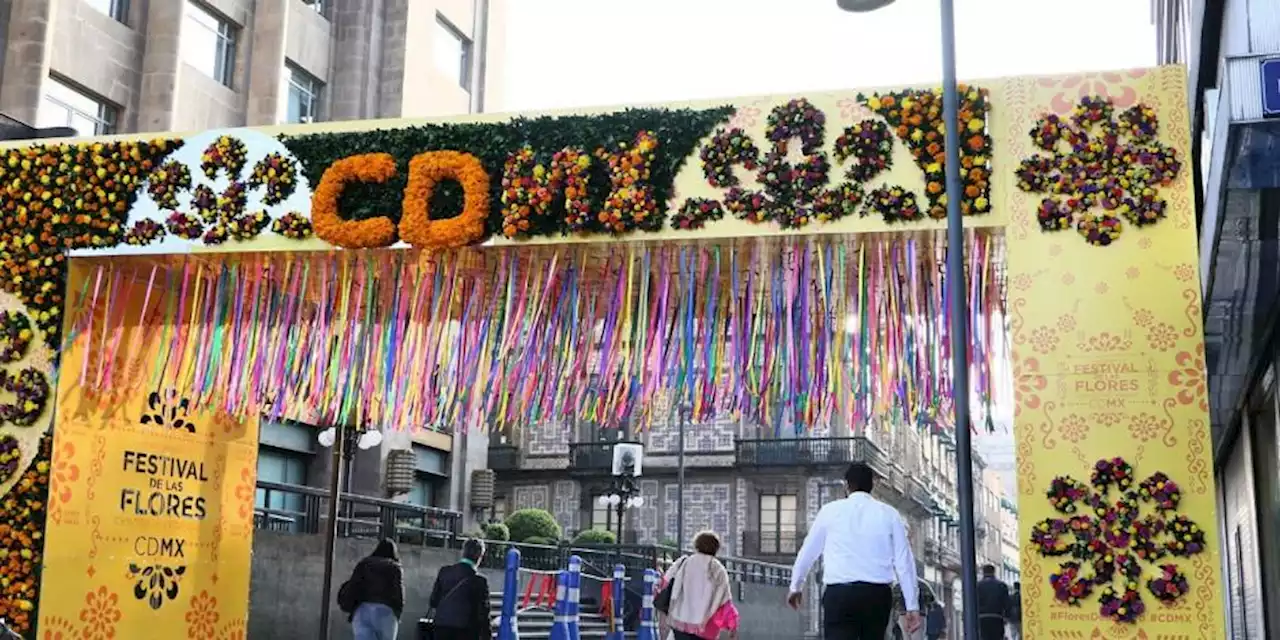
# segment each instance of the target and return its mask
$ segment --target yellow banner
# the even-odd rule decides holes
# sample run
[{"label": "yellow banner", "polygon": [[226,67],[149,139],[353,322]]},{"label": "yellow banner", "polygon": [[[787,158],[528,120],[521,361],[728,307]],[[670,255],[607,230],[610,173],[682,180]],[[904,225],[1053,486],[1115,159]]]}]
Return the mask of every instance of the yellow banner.
[{"label": "yellow banner", "polygon": [[134,326],[123,332],[83,333],[64,352],[54,444],[56,473],[52,476],[39,626],[43,637],[244,639],[248,612],[258,429],[257,420],[239,422],[192,410],[192,400],[173,390],[148,391],[142,382],[133,386],[127,397],[107,398],[86,396],[81,376],[126,375],[142,381],[148,376],[140,371],[111,371],[109,360],[96,355],[87,362],[82,357],[91,342],[93,352],[122,353],[131,348],[160,354],[158,334]]},{"label": "yellow banner", "polygon": [[[1224,629],[1204,362],[1192,179],[1188,154],[1185,70],[1164,68],[1141,73],[1084,75],[1066,83],[1026,83],[1023,101],[1035,108],[1019,111],[1010,128],[1027,133],[1008,140],[1008,154],[1019,159],[1019,188],[1009,195],[1008,274],[1017,404],[1016,429],[1025,634],[1029,638],[1223,638]],[[1075,93],[1110,96],[1115,110],[1077,102]],[[1058,225],[1064,214],[1091,222],[1081,227]],[[1117,107],[1142,103],[1151,109],[1124,111]],[[1151,186],[1126,192],[1137,180]]]}]

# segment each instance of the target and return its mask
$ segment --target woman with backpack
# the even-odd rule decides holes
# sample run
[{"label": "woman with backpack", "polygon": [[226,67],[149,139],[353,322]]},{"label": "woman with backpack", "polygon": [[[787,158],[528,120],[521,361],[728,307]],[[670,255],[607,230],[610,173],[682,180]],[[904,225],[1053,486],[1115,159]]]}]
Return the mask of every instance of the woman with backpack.
[{"label": "woman with backpack", "polygon": [[399,620],[404,604],[403,568],[400,563],[396,543],[390,539],[382,539],[371,555],[361,560],[355,567],[349,580],[340,588],[338,596],[340,608],[349,613],[355,640],[395,640],[398,634]]}]

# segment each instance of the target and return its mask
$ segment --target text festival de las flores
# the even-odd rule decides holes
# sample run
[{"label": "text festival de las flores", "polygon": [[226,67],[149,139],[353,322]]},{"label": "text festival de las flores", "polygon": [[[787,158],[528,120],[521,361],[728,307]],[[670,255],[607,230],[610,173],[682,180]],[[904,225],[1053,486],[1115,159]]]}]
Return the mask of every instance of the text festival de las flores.
[{"label": "text festival de las flores", "polygon": [[[191,521],[203,521],[208,514],[205,497],[184,494],[193,484],[210,482],[204,462],[166,455],[127,450],[122,453],[122,470],[147,477],[147,489],[125,487],[120,490],[119,509],[123,515],[150,518],[174,518]],[[184,538],[161,538],[150,536],[138,536],[134,542],[134,552],[140,556],[162,556],[176,558],[184,557]]]}]

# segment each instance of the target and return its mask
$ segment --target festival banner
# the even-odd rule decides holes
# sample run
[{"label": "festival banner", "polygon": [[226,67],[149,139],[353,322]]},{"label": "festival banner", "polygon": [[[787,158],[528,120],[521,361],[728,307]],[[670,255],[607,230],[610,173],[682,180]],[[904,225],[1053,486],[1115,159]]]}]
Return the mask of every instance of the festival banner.
[{"label": "festival banner", "polygon": [[[1080,91],[1112,100],[1060,101],[1076,87],[1055,83],[1029,83],[1021,99],[1026,106],[1009,126],[1024,133],[1007,139],[1008,151],[1019,159],[1017,191],[1007,194],[1012,218],[1008,236],[1008,291],[1013,343],[1024,631],[1028,638],[1224,638],[1219,550],[1208,417],[1192,176],[1185,154],[1190,148],[1184,69],[1166,68],[1142,73],[1088,75],[1078,81]],[[1072,216],[1088,224],[1063,232]],[[1145,186],[1135,194],[1125,191],[1134,180]],[[1118,109],[1136,104],[1144,105],[1134,112]]]},{"label": "festival banner", "polygon": [[[184,391],[173,389],[149,390],[142,384],[127,386],[120,396],[99,396],[81,382],[81,375],[147,377],[137,370],[111,371],[114,362],[153,363],[160,354],[160,334],[134,316],[131,326],[74,334],[63,354],[54,437],[55,471],[51,485],[39,625],[44,637],[102,637],[244,639],[248,610],[258,427],[256,419],[237,420],[198,409]],[[144,308],[141,285],[114,290],[116,305],[104,313],[128,316]],[[122,355],[128,351],[151,356],[125,361]]]}]

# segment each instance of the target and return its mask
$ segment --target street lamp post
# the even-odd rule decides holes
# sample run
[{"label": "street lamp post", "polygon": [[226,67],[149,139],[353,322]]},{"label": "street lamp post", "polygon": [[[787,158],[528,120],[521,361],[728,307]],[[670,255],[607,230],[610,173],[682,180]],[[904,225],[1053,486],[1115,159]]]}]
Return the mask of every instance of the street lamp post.
[{"label": "street lamp post", "polygon": [[382,441],[382,434],[376,430],[359,430],[340,425],[323,430],[317,438],[320,445],[332,449],[332,470],[330,481],[329,499],[325,537],[325,569],[322,583],[321,624],[321,640],[330,639],[330,606],[333,584],[333,570],[338,523],[338,514],[344,476],[348,470],[357,450],[366,450],[379,446]]},{"label": "street lamp post", "polygon": [[617,517],[617,544],[623,544],[624,527],[623,525],[625,512],[629,508],[638,508],[644,505],[644,500],[637,482],[633,473],[624,470],[623,473],[614,477],[608,490],[598,498],[598,503],[603,507],[610,507],[614,509]]},{"label": "street lamp post", "polygon": [[[944,142],[948,248],[945,276],[947,294],[950,299],[950,337],[952,357],[952,374],[956,440],[957,479],[964,638],[978,638],[976,545],[974,525],[974,504],[968,373],[968,317],[964,265],[964,234],[960,202],[961,186],[960,179],[959,136],[962,131],[958,119],[959,95],[956,76],[954,7],[953,0],[940,0],[942,45]],[[892,4],[893,0],[837,0],[838,7],[848,11],[859,12],[872,11]]]}]

